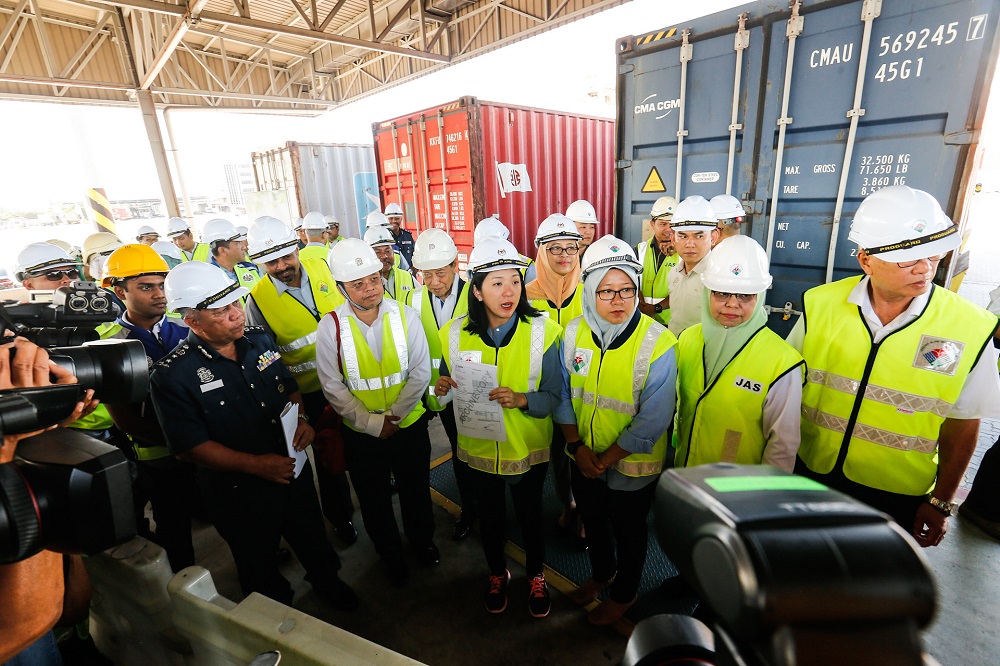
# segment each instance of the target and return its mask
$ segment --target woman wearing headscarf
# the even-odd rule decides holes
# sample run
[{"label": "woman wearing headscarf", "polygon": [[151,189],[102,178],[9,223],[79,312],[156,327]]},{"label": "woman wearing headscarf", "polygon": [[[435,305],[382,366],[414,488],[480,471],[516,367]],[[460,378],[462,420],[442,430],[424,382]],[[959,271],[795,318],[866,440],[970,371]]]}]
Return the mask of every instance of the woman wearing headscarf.
[{"label": "woman wearing headscarf", "polygon": [[[535,279],[526,283],[526,292],[532,306],[544,315],[564,327],[571,321],[582,314],[582,288],[579,255],[579,243],[582,238],[574,221],[568,217],[560,214],[551,214],[539,226],[534,240],[537,250]],[[556,429],[553,434],[550,463],[556,490],[562,509],[558,522],[558,531],[582,537],[584,531],[576,513],[576,508],[571,489],[570,461],[565,453],[565,442],[561,431]]]},{"label": "woman wearing headscarf", "polygon": [[569,388],[555,416],[566,437],[566,451],[573,458],[572,487],[585,528],[592,575],[572,596],[578,604],[589,605],[610,585],[609,597],[587,616],[592,625],[611,625],[618,621],[636,599],[647,550],[647,516],[653,500],[657,480],[668,454],[668,431],[674,408],[676,374],[675,337],[663,326],[637,311],[641,267],[632,249],[624,242],[608,234],[591,245],[584,260],[583,315],[568,324],[564,337],[564,363],[569,375]]},{"label": "woman wearing headscarf", "polygon": [[675,467],[685,467],[711,463],[767,464],[791,472],[799,445],[801,400],[805,366],[800,354],[766,326],[763,295],[772,283],[765,252],[757,242],[746,236],[735,236],[721,241],[707,258],[707,266],[701,277],[705,286],[702,322],[682,332],[678,345],[679,364]]},{"label": "woman wearing headscarf", "polygon": [[560,348],[561,328],[529,305],[520,279],[524,263],[514,246],[504,239],[488,238],[476,245],[469,257],[468,315],[454,318],[440,329],[441,367],[434,393],[441,405],[452,398],[452,389],[465,390],[451,375],[462,363],[495,366],[496,385],[487,396],[502,408],[503,435],[487,439],[467,434],[459,405],[455,405],[458,435],[458,458],[470,468],[470,480],[477,503],[483,547],[489,569],[485,601],[488,612],[501,613],[507,608],[507,587],[510,577],[504,553],[506,537],[506,495],[508,487],[524,539],[525,567],[529,580],[528,610],[533,617],[545,617],[552,608],[544,576],[544,528],[542,520],[542,495],[552,436],[552,412],[558,407],[565,381]]}]

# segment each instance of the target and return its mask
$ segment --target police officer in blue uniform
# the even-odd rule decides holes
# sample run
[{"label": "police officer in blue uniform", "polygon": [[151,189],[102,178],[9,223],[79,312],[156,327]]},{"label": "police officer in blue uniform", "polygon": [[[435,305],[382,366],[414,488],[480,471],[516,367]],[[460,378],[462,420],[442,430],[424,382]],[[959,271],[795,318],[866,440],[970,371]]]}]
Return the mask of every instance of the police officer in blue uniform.
[{"label": "police officer in blue uniform", "polygon": [[[289,401],[301,407],[301,396],[294,378],[281,361],[273,341],[259,328],[244,329],[245,319],[240,300],[248,291],[228,278],[220,269],[204,262],[187,262],[173,269],[165,281],[169,308],[182,313],[191,330],[186,340],[155,366],[150,382],[153,403],[170,448],[180,458],[197,464],[199,481],[213,523],[231,548],[244,594],[256,592],[289,605],[294,597],[290,583],[278,572],[278,543],[283,536],[298,557],[314,590],[337,609],[352,610],[358,606],[357,595],[339,578],[340,560],[327,537],[309,463],[305,463],[297,477],[284,440],[281,415]],[[303,417],[294,432],[293,447],[301,452],[311,443],[314,432]]]}]

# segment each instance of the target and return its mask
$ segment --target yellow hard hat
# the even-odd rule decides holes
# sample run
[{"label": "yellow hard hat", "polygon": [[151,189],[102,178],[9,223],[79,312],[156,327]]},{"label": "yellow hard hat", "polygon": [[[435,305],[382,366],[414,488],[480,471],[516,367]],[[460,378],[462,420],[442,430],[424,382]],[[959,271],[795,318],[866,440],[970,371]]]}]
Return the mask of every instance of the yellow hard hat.
[{"label": "yellow hard hat", "polygon": [[108,258],[105,268],[105,274],[101,285],[108,288],[117,280],[151,274],[165,274],[169,272],[169,268],[166,262],[152,247],[142,244],[129,244],[116,249]]}]

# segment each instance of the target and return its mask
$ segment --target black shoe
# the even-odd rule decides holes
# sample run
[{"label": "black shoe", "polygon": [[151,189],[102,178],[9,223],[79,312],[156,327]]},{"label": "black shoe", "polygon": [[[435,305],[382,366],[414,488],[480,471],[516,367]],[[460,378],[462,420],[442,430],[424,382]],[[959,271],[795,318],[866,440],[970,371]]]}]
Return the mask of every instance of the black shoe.
[{"label": "black shoe", "polygon": [[547,616],[551,610],[551,602],[549,593],[545,581],[544,574],[538,574],[530,579],[530,586],[528,602],[529,613],[536,618],[542,618]]},{"label": "black shoe", "polygon": [[351,545],[357,542],[358,538],[358,533],[352,521],[348,520],[338,525],[334,525],[333,529],[335,534],[340,541],[347,545]]},{"label": "black shoe", "polygon": [[358,598],[354,591],[343,581],[338,577],[331,582],[319,587],[314,586],[314,590],[333,607],[338,610],[345,611],[352,611],[358,608],[360,603]]},{"label": "black shoe", "polygon": [[459,519],[453,524],[453,540],[460,541],[468,537],[471,532],[473,522],[476,519],[465,512],[462,512]]},{"label": "black shoe", "polygon": [[393,587],[400,588],[404,587],[408,581],[409,575],[408,569],[405,563],[401,560],[397,562],[390,562],[383,560],[383,567],[387,578],[389,582]]},{"label": "black shoe", "polygon": [[430,545],[420,548],[415,548],[414,551],[417,561],[423,566],[428,567],[437,566],[440,562],[440,554],[439,550],[435,544],[431,543]]},{"label": "black shoe", "polygon": [[504,612],[507,606],[507,588],[510,578],[510,572],[505,570],[504,575],[489,575],[487,583],[487,589],[485,597],[485,602],[488,612],[496,614]]}]

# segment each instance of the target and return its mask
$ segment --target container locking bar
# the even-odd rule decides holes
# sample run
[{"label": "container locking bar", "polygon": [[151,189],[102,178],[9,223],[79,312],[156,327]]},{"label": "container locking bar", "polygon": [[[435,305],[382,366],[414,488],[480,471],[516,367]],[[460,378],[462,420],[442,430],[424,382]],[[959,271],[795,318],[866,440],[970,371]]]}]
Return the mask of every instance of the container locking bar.
[{"label": "container locking bar", "polygon": [[768,305],[763,306],[764,310],[769,314],[782,314],[782,321],[788,321],[792,315],[802,315],[801,311],[794,310],[792,302],[787,301],[782,308]]},{"label": "container locking bar", "polygon": [[737,132],[743,129],[744,125],[738,122],[738,117],[743,55],[743,51],[749,46],[750,34],[745,27],[749,13],[744,12],[738,16],[738,29],[735,35],[734,48],[736,55],[731,122],[729,126],[730,138],[727,174],[726,194],[731,195],[732,191]]},{"label": "container locking bar", "polygon": [[677,161],[675,187],[675,196],[677,200],[681,200],[682,167],[683,151],[683,141],[688,132],[685,128],[686,86],[687,76],[687,63],[693,59],[693,45],[689,43],[690,28],[682,30],[682,43],[679,54],[681,69],[679,121],[679,128],[677,132]]}]

